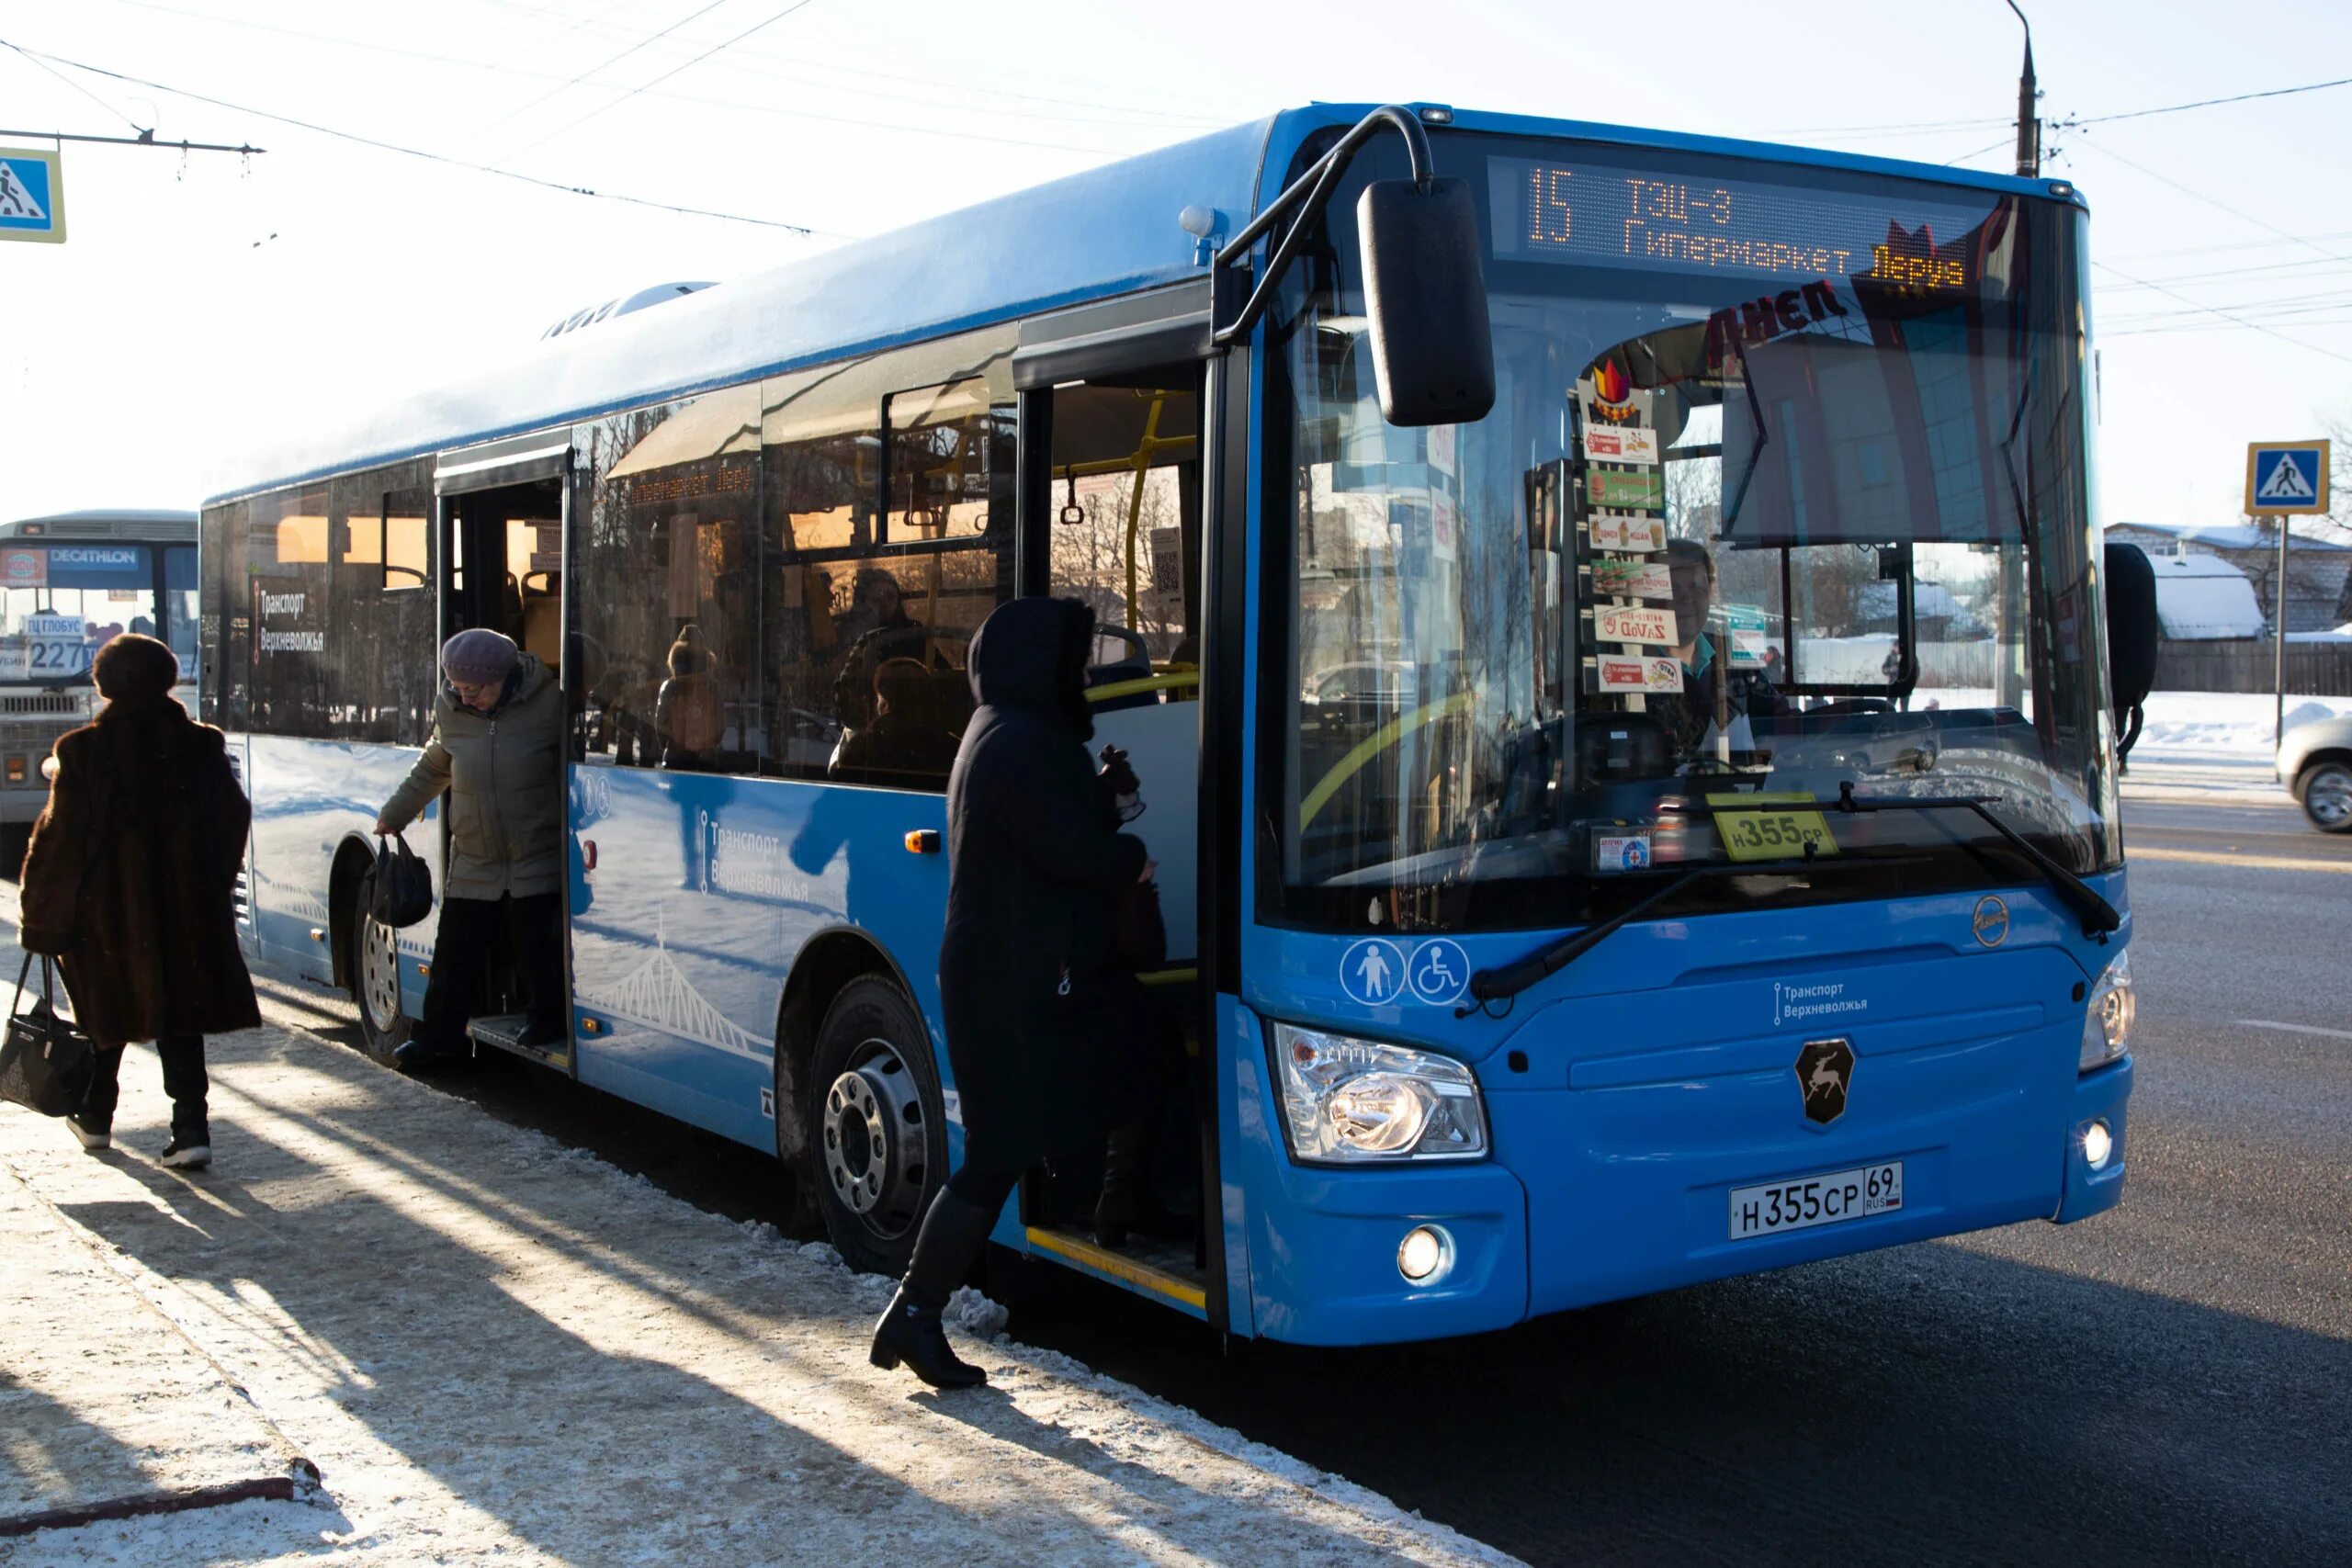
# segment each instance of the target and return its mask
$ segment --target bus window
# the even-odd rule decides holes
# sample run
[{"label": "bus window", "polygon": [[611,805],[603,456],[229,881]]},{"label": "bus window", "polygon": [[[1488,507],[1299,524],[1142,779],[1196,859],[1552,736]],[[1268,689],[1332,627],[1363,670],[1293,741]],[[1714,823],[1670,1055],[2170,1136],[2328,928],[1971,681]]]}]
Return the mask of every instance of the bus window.
[{"label": "bus window", "polygon": [[[586,652],[587,750],[624,765],[714,773],[751,772],[760,752],[757,388],[742,387],[599,421],[588,430],[586,461],[594,480],[581,556],[581,623]],[[560,566],[554,527],[526,520],[510,525],[508,553],[526,645],[533,636],[533,607],[539,604],[538,636],[560,639],[553,615]]]},{"label": "bus window", "polygon": [[[1086,600],[1104,632],[1095,654],[1098,669],[1131,671],[1131,678],[1187,673],[1199,664],[1193,631],[1201,509],[1198,366],[1184,366],[1140,377],[1121,377],[1119,385],[1063,387],[1054,393],[1051,431],[1053,491],[1048,548],[1050,592]],[[1189,698],[1197,688],[1181,682],[1165,687],[1168,700]]]},{"label": "bus window", "polygon": [[257,733],[324,739],[338,733],[335,710],[343,700],[334,692],[328,649],[333,593],[330,577],[330,492],[320,489],[261,498],[253,504],[248,542],[246,606],[253,618],[249,728]]},{"label": "bus window", "polygon": [[421,746],[425,739],[437,683],[437,609],[430,591],[429,521],[434,506],[429,463],[414,463],[365,473],[337,483],[337,497],[345,522],[336,565],[336,681],[347,715],[344,739]]}]

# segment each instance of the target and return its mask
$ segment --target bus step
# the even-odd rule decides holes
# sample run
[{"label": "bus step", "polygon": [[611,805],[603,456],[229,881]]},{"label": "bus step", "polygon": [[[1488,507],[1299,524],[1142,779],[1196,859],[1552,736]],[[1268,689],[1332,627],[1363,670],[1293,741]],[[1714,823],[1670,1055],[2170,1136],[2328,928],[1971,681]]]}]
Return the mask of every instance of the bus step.
[{"label": "bus step", "polygon": [[1194,1316],[1206,1316],[1206,1275],[1194,1265],[1195,1249],[1192,1243],[1133,1236],[1121,1251],[1102,1249],[1091,1237],[1075,1231],[1028,1226],[1025,1233],[1031,1248],[1190,1311]]},{"label": "bus step", "polygon": [[520,1013],[475,1018],[468,1025],[468,1036],[479,1044],[490,1046],[534,1060],[568,1073],[571,1068],[571,1056],[568,1040],[546,1045],[526,1044],[522,1038],[527,1023],[526,1015]]}]

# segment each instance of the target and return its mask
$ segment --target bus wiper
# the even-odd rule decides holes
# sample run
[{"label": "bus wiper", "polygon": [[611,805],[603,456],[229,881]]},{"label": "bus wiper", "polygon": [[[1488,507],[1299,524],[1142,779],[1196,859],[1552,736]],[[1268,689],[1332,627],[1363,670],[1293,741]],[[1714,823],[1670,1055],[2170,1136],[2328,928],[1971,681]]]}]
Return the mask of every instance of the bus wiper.
[{"label": "bus wiper", "polygon": [[[1804,859],[1703,865],[1688,870],[1614,916],[1497,968],[1474,973],[1466,988],[1475,1005],[1455,1008],[1456,1018],[1466,1017],[1494,1001],[1509,999],[1560,970],[1617,931],[1697,883],[1719,877],[1815,873],[1836,863],[1809,855]],[[1837,800],[1814,797],[1811,805],[1855,816],[1891,810],[1968,810],[1985,821],[2041,873],[2055,893],[2083,919],[2085,935],[2102,939],[2120,928],[2121,916],[2096,889],[2021,836],[1988,809],[1987,797],[1954,796],[1880,799],[1857,797],[1852,781],[1842,781]],[[1690,815],[1717,815],[1713,807],[1686,807]]]},{"label": "bus wiper", "polygon": [[1990,797],[1964,796],[1860,798],[1855,795],[1853,780],[1841,781],[1838,800],[1815,802],[1855,816],[1891,810],[1931,811],[1950,808],[1971,811],[1996,831],[2041,873],[2055,893],[2082,919],[2085,936],[2101,938],[2120,929],[2122,917],[2095,888],[2001,820],[1988,807]]}]

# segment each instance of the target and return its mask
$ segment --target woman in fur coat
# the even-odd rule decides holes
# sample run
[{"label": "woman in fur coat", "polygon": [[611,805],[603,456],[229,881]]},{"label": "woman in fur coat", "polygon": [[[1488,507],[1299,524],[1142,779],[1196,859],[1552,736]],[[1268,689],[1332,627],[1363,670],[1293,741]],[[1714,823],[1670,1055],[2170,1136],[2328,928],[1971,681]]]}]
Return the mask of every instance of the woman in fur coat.
[{"label": "woman in fur coat", "polygon": [[123,1048],[129,1041],[154,1041],[173,1109],[171,1139],[161,1158],[167,1168],[198,1168],[210,1161],[203,1036],[260,1025],[256,998],[237,942],[232,890],[243,859],[251,810],[227,759],[222,732],[193,721],[172,694],[180,671],[166,644],[135,633],[109,638],[96,658],[93,677],[106,703],[96,721],[59,739],[49,803],[35,825],[21,878],[20,944],[28,953],[57,956],[77,1021],[97,1048],[97,1070],[83,1107],[69,1119],[74,1133],[88,1149],[108,1147]]}]

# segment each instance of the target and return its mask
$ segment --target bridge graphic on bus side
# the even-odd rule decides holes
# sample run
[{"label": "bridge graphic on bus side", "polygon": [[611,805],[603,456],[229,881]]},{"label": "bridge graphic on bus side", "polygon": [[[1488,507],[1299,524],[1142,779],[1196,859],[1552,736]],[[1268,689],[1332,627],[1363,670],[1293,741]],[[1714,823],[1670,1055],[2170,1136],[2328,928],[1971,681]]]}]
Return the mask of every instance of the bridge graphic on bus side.
[{"label": "bridge graphic on bus side", "polygon": [[768,1043],[737,1025],[693,986],[667,952],[665,934],[657,934],[657,947],[643,964],[607,987],[582,987],[575,975],[576,1007],[615,1021],[633,1024],[763,1063],[773,1055]]}]

